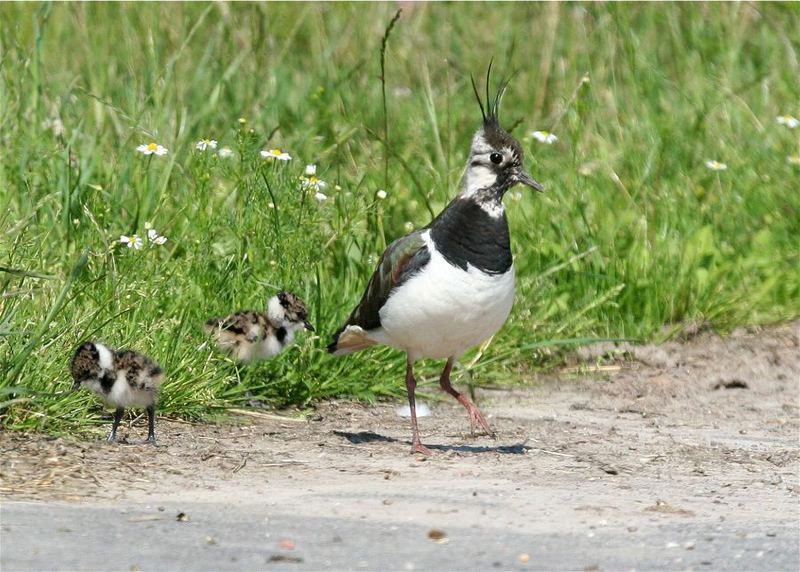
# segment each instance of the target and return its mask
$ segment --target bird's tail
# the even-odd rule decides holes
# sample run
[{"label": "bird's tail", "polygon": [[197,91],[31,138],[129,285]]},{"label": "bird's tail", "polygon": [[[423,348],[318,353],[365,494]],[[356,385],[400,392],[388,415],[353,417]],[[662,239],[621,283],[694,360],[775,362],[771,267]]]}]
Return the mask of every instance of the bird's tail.
[{"label": "bird's tail", "polygon": [[334,340],[326,349],[335,356],[339,356],[362,350],[378,343],[370,338],[362,327],[352,325],[348,325],[334,336]]}]

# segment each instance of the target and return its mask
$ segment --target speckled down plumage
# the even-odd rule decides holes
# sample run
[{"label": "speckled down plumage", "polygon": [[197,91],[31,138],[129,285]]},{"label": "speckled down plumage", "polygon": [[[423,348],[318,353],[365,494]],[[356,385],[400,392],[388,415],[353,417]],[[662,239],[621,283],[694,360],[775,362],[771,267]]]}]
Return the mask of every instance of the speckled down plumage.
[{"label": "speckled down plumage", "polygon": [[268,300],[267,312],[242,311],[223,317],[213,318],[205,322],[204,331],[215,339],[218,347],[235,359],[244,363],[272,358],[294,341],[296,331],[304,328],[313,331],[313,327],[308,321],[308,311],[303,301],[293,293],[283,291]]},{"label": "speckled down plumage", "polygon": [[109,404],[116,407],[146,407],[154,404],[164,376],[162,368],[149,357],[131,350],[114,350],[99,342],[85,342],[78,347],[72,359],[70,368],[76,390],[80,386],[88,388],[99,395]]},{"label": "speckled down plumage", "polygon": [[70,370],[74,381],[73,390],[85,387],[96,393],[108,404],[116,408],[112,428],[107,440],[111,442],[116,441],[116,432],[126,408],[133,407],[146,408],[148,417],[148,436],[145,442],[155,445],[155,405],[159,389],[163,381],[164,373],[161,367],[149,357],[131,350],[114,350],[100,342],[85,342],[77,348],[70,363]]}]

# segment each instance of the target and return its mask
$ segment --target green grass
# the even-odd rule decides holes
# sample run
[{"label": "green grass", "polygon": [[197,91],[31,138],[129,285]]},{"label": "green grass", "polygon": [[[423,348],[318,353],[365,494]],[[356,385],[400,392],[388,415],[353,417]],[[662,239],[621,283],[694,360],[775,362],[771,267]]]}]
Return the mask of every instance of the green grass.
[{"label": "green grass", "polygon": [[[256,397],[280,406],[340,395],[368,398],[402,393],[403,356],[383,348],[341,359],[329,358],[323,347],[356,302],[384,246],[412,226],[423,226],[456,193],[469,141],[481,118],[469,85],[469,73],[480,77],[493,56],[498,77],[515,71],[501,116],[523,142],[528,170],[548,187],[544,195],[513,191],[506,197],[518,275],[517,301],[510,320],[483,353],[464,356],[474,383],[516,383],[571,343],[594,337],[653,338],[668,324],[705,319],[722,331],[743,323],[764,323],[800,316],[800,168],[786,159],[800,154],[800,132],[775,123],[777,114],[798,114],[800,9],[793,4],[434,4],[409,6],[387,40],[385,58],[386,122],[383,115],[380,52],[384,32],[397,8],[392,4],[0,4],[0,337],[0,421],[6,428],[77,432],[108,421],[91,394],[69,394],[68,361],[75,346],[87,337],[139,349],[163,364],[168,374],[160,411],[194,418]],[[290,288],[308,301],[320,337],[307,337],[272,361],[241,370],[207,346],[199,326],[205,318],[243,308],[260,308],[278,288]],[[145,234],[145,221],[169,238],[164,246],[132,250],[119,243],[119,235]],[[316,163],[330,199],[320,204],[297,183],[306,163]],[[197,139],[209,137],[234,150],[237,156],[224,160],[193,149]],[[273,164],[258,157],[261,148],[285,147],[294,157],[290,163]],[[152,141],[168,147],[167,156],[146,158],[135,146]],[[540,128],[559,135],[554,145],[540,144],[529,135]],[[727,171],[714,172],[704,166],[709,158],[727,163]],[[439,364],[428,364],[421,372],[431,376]]]}]

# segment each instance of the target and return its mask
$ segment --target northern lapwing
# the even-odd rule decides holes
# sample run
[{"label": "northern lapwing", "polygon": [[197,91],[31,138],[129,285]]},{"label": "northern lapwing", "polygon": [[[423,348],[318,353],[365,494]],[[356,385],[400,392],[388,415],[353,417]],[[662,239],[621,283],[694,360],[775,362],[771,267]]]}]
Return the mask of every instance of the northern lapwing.
[{"label": "northern lapwing", "polygon": [[308,311],[304,302],[296,295],[287,291],[282,291],[268,299],[267,312],[242,311],[223,317],[210,319],[204,323],[204,331],[214,338],[219,348],[227,353],[236,360],[245,363],[272,358],[293,342],[297,331],[305,329],[313,332],[314,328],[308,320]]},{"label": "northern lapwing", "polygon": [[519,183],[541,192],[543,187],[523,169],[523,151],[519,142],[500,126],[498,115],[501,100],[508,83],[504,81],[491,102],[489,96],[490,64],[487,78],[485,107],[473,80],[472,84],[483,118],[482,125],[473,137],[460,192],[430,224],[392,242],[383,253],[360,301],[327,348],[333,355],[342,355],[361,350],[376,344],[385,344],[407,353],[406,383],[412,423],[412,451],[428,455],[431,451],[421,443],[416,418],[414,364],[420,358],[447,359],[440,379],[440,387],[467,408],[472,429],[477,422],[490,435],[494,435],[484,416],[467,397],[451,387],[450,376],[454,361],[467,350],[494,335],[508,318],[514,300],[515,276],[503,198],[508,190]]},{"label": "northern lapwing", "polygon": [[158,393],[164,377],[162,368],[150,358],[131,350],[114,350],[99,342],[85,342],[77,348],[71,360],[70,369],[74,382],[72,388],[77,390],[83,387],[95,392],[108,404],[116,408],[111,431],[107,438],[108,443],[116,441],[116,433],[125,409],[134,407],[145,408],[148,415],[148,436],[145,443],[155,445],[155,406]]}]

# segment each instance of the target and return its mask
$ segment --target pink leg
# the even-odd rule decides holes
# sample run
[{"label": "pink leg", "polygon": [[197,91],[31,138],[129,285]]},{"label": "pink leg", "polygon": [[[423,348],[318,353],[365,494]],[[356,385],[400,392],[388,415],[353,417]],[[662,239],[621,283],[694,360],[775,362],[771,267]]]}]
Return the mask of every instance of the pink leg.
[{"label": "pink leg", "polygon": [[416,382],[413,373],[413,363],[409,357],[407,364],[406,383],[412,423],[412,453],[420,453],[424,455],[432,455],[431,451],[421,443],[419,435],[416,413],[415,402],[415,392]]},{"label": "pink leg", "polygon": [[485,418],[475,404],[462,394],[453,388],[450,382],[450,375],[453,365],[454,360],[451,356],[447,362],[440,378],[440,385],[441,389],[448,393],[460,402],[467,410],[469,416],[471,431],[474,436],[475,432],[475,424],[478,423],[490,437],[494,437],[495,435]]}]

